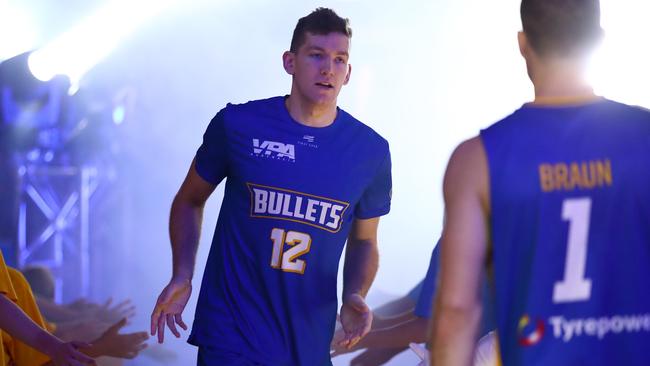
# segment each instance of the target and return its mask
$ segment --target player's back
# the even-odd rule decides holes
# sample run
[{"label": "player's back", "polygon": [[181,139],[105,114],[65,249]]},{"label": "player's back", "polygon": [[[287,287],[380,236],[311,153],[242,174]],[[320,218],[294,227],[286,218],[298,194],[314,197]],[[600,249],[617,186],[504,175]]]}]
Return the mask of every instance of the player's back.
[{"label": "player's back", "polygon": [[647,347],[650,343],[650,289],[646,282],[650,275],[650,112],[603,99],[591,103],[566,107],[541,107],[526,105],[507,118],[482,131],[481,136],[487,154],[490,178],[491,234],[494,252],[497,318],[503,364],[576,365],[648,365]]}]

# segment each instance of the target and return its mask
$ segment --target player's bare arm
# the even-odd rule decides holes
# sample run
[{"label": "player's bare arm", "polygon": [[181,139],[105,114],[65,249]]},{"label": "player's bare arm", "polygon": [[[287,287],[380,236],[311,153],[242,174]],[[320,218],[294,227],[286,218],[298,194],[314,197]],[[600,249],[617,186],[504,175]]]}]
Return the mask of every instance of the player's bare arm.
[{"label": "player's bare arm", "polygon": [[204,207],[205,203],[216,187],[199,176],[195,168],[195,162],[193,161],[186,177],[173,201],[171,210],[169,227],[173,258],[173,271],[172,278],[159,297],[151,317],[151,335],[158,335],[159,344],[164,341],[164,335],[165,323],[176,337],[181,337],[175,325],[179,325],[183,330],[188,329],[181,316],[191,294],[191,282],[194,270],[196,254],[198,246]]},{"label": "player's bare arm", "polygon": [[365,297],[374,279],[378,266],[377,230],[379,221],[379,217],[368,219],[355,219],[347,241],[344,266],[344,280],[341,313],[341,322],[345,335],[339,342],[340,346],[349,348],[354,346],[359,340],[369,332],[372,322],[372,313],[365,302]]},{"label": "player's bare arm", "polygon": [[480,282],[484,265],[488,234],[487,224],[489,215],[487,162],[481,139],[476,137],[460,144],[450,159],[444,179],[445,222],[442,236],[440,282],[436,296],[432,330],[431,363],[437,365],[471,365],[481,313]]}]

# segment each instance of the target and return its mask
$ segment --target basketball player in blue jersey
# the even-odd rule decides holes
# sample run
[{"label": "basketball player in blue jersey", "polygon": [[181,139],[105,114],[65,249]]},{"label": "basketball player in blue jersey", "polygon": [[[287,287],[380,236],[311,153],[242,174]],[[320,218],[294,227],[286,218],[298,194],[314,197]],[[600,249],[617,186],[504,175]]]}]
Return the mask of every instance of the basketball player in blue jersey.
[{"label": "basketball player in blue jersey", "polygon": [[493,262],[499,348],[504,365],[647,365],[650,340],[650,293],[645,279],[650,277],[650,112],[596,96],[582,77],[588,55],[601,38],[599,1],[595,0],[523,0],[521,4],[523,31],[519,33],[519,46],[535,89],[535,99],[458,147],[450,159],[444,182],[446,212],[441,255],[441,278],[433,324],[432,365],[468,365],[472,359],[481,311],[479,291],[480,280],[486,261]]},{"label": "basketball player in blue jersey", "polygon": [[209,125],[186,178],[172,204],[170,227],[173,257],[173,274],[170,282],[160,295],[152,315],[151,332],[162,342],[166,325],[178,338],[177,326],[187,329],[181,315],[189,297],[203,207],[215,187],[226,178],[225,193],[201,287],[189,343],[198,346],[198,365],[331,365],[329,349],[334,330],[337,311],[337,275],[340,256],[347,239],[342,300],[340,315],[345,334],[340,344],[351,348],[370,330],[372,315],[364,299],[377,270],[377,229],[380,216],[390,210],[391,174],[390,154],[387,141],[337,106],[337,97],[342,86],[348,83],[351,71],[349,56],[351,31],[348,21],[329,9],[320,8],[298,21],[289,50],[283,54],[283,66],[293,81],[290,95],[228,106],[218,112]]}]

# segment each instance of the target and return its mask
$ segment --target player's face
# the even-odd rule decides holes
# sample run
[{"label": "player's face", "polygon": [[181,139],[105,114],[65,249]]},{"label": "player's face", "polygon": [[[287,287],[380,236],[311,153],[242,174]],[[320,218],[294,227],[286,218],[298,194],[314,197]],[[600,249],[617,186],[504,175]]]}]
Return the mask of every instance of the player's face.
[{"label": "player's face", "polygon": [[336,105],[336,99],[342,86],[348,83],[351,67],[348,63],[350,42],[349,38],[340,33],[330,33],[326,35],[318,35],[307,33],[305,42],[296,53],[289,52],[285,53],[284,64],[286,71],[293,76],[292,94],[299,94],[296,96],[318,105],[332,104]]}]

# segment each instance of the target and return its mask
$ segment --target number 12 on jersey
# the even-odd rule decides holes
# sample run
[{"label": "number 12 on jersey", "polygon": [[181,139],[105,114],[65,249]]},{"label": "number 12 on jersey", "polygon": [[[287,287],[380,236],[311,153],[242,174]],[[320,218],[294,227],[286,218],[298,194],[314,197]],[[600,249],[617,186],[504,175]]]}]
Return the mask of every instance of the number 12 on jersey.
[{"label": "number 12 on jersey", "polygon": [[[270,265],[274,268],[287,272],[303,274],[305,270],[306,265],[305,261],[297,258],[309,252],[311,244],[311,236],[305,233],[294,231],[286,231],[282,229],[274,228],[271,233],[271,239],[273,243],[272,257]],[[285,251],[285,243],[289,246]]]}]

